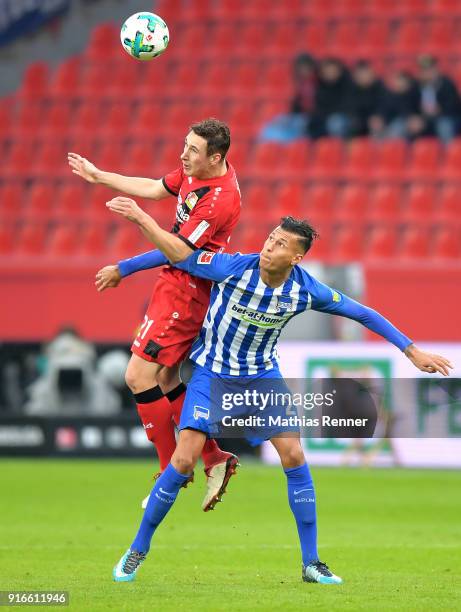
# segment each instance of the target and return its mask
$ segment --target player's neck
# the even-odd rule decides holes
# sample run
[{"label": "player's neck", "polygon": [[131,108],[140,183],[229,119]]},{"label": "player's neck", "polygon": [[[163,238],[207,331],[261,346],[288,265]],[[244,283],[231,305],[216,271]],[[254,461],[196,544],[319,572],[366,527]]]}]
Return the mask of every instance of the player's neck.
[{"label": "player's neck", "polygon": [[223,176],[227,173],[228,168],[227,163],[225,160],[223,163],[218,166],[214,169],[207,172],[202,175],[196,177],[197,179],[202,180],[211,179]]},{"label": "player's neck", "polygon": [[291,268],[281,271],[273,272],[269,272],[265,270],[260,268],[260,277],[263,283],[269,287],[274,289],[284,284],[289,277],[291,273]]}]

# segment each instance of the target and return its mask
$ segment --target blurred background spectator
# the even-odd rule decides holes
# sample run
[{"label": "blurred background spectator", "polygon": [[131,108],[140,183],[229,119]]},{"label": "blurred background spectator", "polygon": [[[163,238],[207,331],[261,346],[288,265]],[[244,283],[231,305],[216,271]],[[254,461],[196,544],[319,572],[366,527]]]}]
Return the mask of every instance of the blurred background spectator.
[{"label": "blurred background spectator", "polygon": [[347,103],[347,107],[349,122],[347,135],[354,136],[364,136],[369,134],[369,119],[375,113],[384,94],[384,87],[382,82],[376,74],[372,65],[366,60],[359,60],[354,66],[351,75],[352,80],[349,89],[349,99]]},{"label": "blurred background spectator", "polygon": [[313,138],[319,138],[324,136],[345,137],[349,134],[351,125],[350,117],[348,115],[348,104],[350,103],[351,83],[350,75],[341,61],[336,58],[331,57],[320,60],[319,65],[319,71],[318,84],[315,95],[314,110],[308,126],[308,133]]},{"label": "blurred background spectator", "polygon": [[410,118],[408,122],[408,133],[410,137],[427,136],[436,136],[445,142],[450,140],[459,132],[461,115],[461,103],[458,91],[453,81],[447,76],[440,73],[437,59],[429,55],[422,55],[418,60],[419,71],[418,75],[419,93],[419,114]]},{"label": "blurred background spectator", "polygon": [[370,134],[378,138],[403,138],[407,136],[407,122],[410,117],[418,113],[419,105],[419,92],[415,81],[408,72],[401,70],[396,71],[391,74],[379,99],[374,113],[368,119]]}]

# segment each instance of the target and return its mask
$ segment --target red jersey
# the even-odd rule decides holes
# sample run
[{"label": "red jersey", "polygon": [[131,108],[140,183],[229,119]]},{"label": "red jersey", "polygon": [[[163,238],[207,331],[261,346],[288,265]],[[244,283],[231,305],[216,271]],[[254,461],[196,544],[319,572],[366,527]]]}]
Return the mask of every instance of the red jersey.
[{"label": "red jersey", "polygon": [[[203,180],[193,177],[185,176],[182,167],[166,175],[162,180],[164,187],[173,195],[177,197],[176,221],[171,231],[193,249],[202,248],[210,251],[221,252],[226,249],[232,232],[239,218],[241,205],[241,195],[235,172],[232,166],[226,161],[227,169],[226,174],[222,176]],[[208,302],[211,282],[204,279],[192,277],[187,273],[168,265],[161,273],[159,279],[171,283],[200,302]]]}]

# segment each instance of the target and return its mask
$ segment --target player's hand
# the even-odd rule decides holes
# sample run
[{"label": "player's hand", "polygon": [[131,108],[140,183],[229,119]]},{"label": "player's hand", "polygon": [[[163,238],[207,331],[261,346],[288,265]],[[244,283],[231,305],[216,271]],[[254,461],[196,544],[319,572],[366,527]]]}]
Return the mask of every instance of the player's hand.
[{"label": "player's hand", "polygon": [[138,223],[142,220],[145,215],[144,211],[139,207],[135,201],[129,198],[118,196],[106,203],[106,205],[111,211],[116,213],[133,222]]},{"label": "player's hand", "polygon": [[99,170],[95,165],[85,158],[73,152],[68,152],[68,163],[71,168],[73,173],[81,177],[87,181],[91,183],[97,183]]},{"label": "player's hand", "polygon": [[97,272],[95,284],[98,292],[101,292],[108,288],[116,288],[120,283],[123,280],[117,265],[108,265],[103,268]]},{"label": "player's hand", "polygon": [[406,355],[418,369],[424,372],[433,373],[438,372],[445,376],[449,375],[449,369],[453,369],[453,366],[449,360],[439,355],[426,352],[418,348],[413,344],[408,347],[404,351]]}]

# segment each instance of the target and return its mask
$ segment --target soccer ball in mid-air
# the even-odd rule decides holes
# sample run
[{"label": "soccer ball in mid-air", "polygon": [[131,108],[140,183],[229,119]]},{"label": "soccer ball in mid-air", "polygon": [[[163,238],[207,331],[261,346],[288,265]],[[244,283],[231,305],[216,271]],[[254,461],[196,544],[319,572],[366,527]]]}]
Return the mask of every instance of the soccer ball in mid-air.
[{"label": "soccer ball in mid-air", "polygon": [[121,39],[122,45],[126,52],[133,57],[138,60],[144,61],[153,59],[163,53],[167,48],[169,41],[169,31],[167,26],[163,19],[154,13],[146,12],[140,12],[132,15],[125,21],[121,29]]}]

